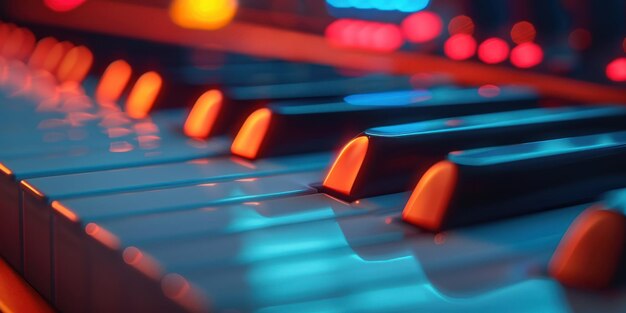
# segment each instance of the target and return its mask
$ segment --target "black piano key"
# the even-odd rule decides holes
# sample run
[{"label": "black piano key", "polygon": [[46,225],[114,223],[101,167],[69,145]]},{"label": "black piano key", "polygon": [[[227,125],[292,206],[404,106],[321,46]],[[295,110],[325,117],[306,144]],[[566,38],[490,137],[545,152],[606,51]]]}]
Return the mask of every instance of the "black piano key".
[{"label": "black piano key", "polygon": [[626,151],[626,131],[585,136],[564,138],[507,146],[461,151],[449,154],[447,160],[437,163],[427,171],[417,185],[403,212],[403,220],[428,230],[437,231],[549,209],[568,204],[591,200],[608,190],[626,186],[626,165],[623,161]]},{"label": "black piano key", "polygon": [[626,124],[626,109],[620,106],[590,106],[579,107],[544,109],[536,109],[460,117],[375,128],[367,130],[343,148],[341,155],[336,159],[323,184],[326,191],[345,199],[350,200],[382,194],[409,190],[430,166],[446,157],[447,153],[452,151],[549,139],[554,138],[621,130]]},{"label": "black piano key", "polygon": [[477,89],[430,90],[432,91],[419,90],[362,95],[353,95],[345,99],[346,102],[299,106],[270,106],[256,111],[250,115],[234,140],[231,151],[236,155],[252,159],[272,156],[328,150],[336,148],[338,144],[370,127],[410,122],[452,116],[512,110],[533,107],[537,102],[537,94],[531,89],[513,87],[500,88],[500,93],[493,97],[480,96]]},{"label": "black piano key", "polygon": [[416,81],[412,81],[410,76],[394,76],[377,74],[358,77],[348,77],[324,80],[293,83],[287,83],[272,85],[246,86],[232,87],[224,90],[224,100],[216,110],[218,116],[211,128],[210,136],[234,133],[241,126],[247,116],[255,110],[270,103],[280,102],[286,105],[295,105],[325,103],[339,100],[346,96],[357,93],[378,92],[414,88],[414,86],[427,87],[449,83],[449,79],[441,75],[425,76]]}]

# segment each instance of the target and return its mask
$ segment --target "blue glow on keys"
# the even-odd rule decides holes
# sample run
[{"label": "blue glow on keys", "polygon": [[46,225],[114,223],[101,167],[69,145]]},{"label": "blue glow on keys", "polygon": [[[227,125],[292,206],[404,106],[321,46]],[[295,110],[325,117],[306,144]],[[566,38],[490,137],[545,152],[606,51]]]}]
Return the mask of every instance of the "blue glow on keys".
[{"label": "blue glow on keys", "polygon": [[327,0],[327,5],[337,8],[366,9],[373,9],[385,11],[416,12],[425,9],[429,4],[430,0]]},{"label": "blue glow on keys", "polygon": [[450,154],[448,158],[457,163],[467,165],[485,165],[511,162],[531,158],[542,158],[560,155],[562,158],[564,154],[587,153],[598,154],[603,150],[618,149],[623,148],[626,144],[626,132],[615,132],[602,134],[577,137],[564,138],[506,146],[483,148],[458,152],[457,154]]},{"label": "blue glow on keys", "polygon": [[620,106],[590,106],[586,107],[571,107],[547,109],[534,109],[492,113],[426,121],[371,128],[365,132],[371,135],[393,137],[408,136],[420,133],[437,133],[455,131],[464,131],[485,128],[502,127],[519,125],[524,124],[532,124],[539,125],[544,123],[570,120],[576,118],[592,118],[609,114],[620,114],[624,112],[624,108]]},{"label": "blue glow on keys", "polygon": [[433,94],[426,90],[406,90],[404,91],[398,91],[377,93],[361,94],[355,94],[344,97],[345,102],[352,105],[363,106],[404,106],[431,99]]}]

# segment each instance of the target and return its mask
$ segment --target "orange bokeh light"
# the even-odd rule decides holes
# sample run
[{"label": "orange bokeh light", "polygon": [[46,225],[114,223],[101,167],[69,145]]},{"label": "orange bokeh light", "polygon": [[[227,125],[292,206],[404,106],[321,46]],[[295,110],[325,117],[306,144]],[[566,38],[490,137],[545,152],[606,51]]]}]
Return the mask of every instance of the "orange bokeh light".
[{"label": "orange bokeh light", "polygon": [[236,14],[238,7],[238,2],[235,0],[174,0],[170,8],[170,17],[175,24],[184,28],[211,30],[219,29],[229,24]]},{"label": "orange bokeh light", "polygon": [[78,46],[69,50],[61,62],[57,71],[57,77],[60,82],[72,82],[81,83],[86,76],[93,62],[93,55],[91,51],[84,46]]},{"label": "orange bokeh light", "polygon": [[125,112],[131,117],[137,119],[144,118],[148,115],[154,104],[162,86],[162,77],[157,73],[153,71],[144,74],[137,80],[127,99]]},{"label": "orange bokeh light", "polygon": [[118,101],[120,97],[127,85],[132,75],[132,68],[125,60],[118,60],[111,63],[104,72],[98,84],[96,91],[96,99],[101,103],[109,103]]}]

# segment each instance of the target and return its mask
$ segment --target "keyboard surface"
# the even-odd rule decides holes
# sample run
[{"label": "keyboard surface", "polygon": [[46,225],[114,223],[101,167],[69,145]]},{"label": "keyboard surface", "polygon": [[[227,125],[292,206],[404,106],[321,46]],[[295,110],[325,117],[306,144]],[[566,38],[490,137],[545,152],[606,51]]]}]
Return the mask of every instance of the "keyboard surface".
[{"label": "keyboard surface", "polygon": [[[209,60],[220,66],[169,63],[149,71],[141,59],[101,61],[97,53],[75,43],[38,38],[25,28],[8,23],[0,23],[0,197],[0,281],[0,311],[133,312],[625,312],[626,204],[626,109],[619,101],[622,90],[597,101],[571,101],[571,95],[559,96],[533,84],[509,84],[506,79],[488,84],[463,81],[451,70],[398,73],[250,56],[212,50]],[[167,54],[145,42],[136,48]]]}]

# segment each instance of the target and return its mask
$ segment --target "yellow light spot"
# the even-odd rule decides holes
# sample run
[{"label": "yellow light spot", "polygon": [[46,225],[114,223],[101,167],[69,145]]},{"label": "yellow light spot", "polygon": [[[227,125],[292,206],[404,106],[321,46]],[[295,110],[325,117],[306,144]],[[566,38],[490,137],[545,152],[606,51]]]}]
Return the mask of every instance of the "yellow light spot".
[{"label": "yellow light spot", "polygon": [[126,87],[132,74],[132,68],[125,60],[118,60],[111,63],[104,72],[96,89],[96,99],[101,103],[108,103],[117,101]]},{"label": "yellow light spot", "polygon": [[152,108],[161,88],[162,83],[162,79],[160,75],[153,71],[151,71],[144,74],[138,79],[130,93],[126,103],[126,112],[130,117],[138,119],[146,117]]},{"label": "yellow light spot", "polygon": [[179,26],[185,28],[212,30],[218,29],[227,25],[234,17],[237,11],[238,5],[237,0],[174,0],[170,8],[170,16],[173,22]]},{"label": "yellow light spot", "polygon": [[231,147],[231,152],[236,155],[252,159],[256,158],[261,147],[263,141],[270,125],[271,117],[271,111],[265,107],[252,113],[246,120],[235,138]]},{"label": "yellow light spot", "polygon": [[219,90],[209,90],[202,95],[196,102],[193,107],[184,125],[184,133],[188,136],[194,138],[205,138],[209,136],[211,130],[217,119],[222,103],[223,96]]}]

